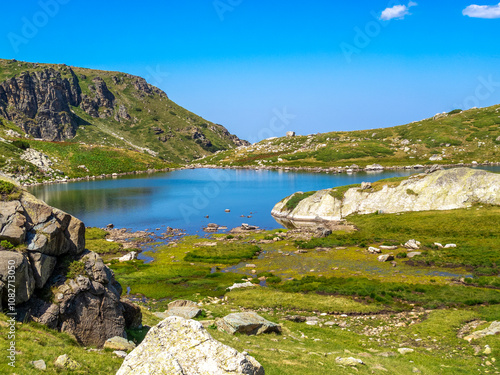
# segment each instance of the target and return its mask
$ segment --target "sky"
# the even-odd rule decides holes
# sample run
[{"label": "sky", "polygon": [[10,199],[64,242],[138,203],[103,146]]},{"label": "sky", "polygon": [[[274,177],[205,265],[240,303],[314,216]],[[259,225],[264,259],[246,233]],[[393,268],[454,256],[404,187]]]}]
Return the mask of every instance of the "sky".
[{"label": "sky", "polygon": [[275,136],[282,136],[288,131],[304,134],[342,130],[372,129],[404,124],[457,108],[486,107],[500,102],[500,4],[473,0],[355,1],[312,0],[308,2],[289,0],[172,0],[130,1],[25,0],[3,2],[0,29],[0,58],[49,63],[59,63],[97,69],[121,71],[141,76],[165,91],[173,101],[208,120],[224,125],[233,133],[252,142]]}]

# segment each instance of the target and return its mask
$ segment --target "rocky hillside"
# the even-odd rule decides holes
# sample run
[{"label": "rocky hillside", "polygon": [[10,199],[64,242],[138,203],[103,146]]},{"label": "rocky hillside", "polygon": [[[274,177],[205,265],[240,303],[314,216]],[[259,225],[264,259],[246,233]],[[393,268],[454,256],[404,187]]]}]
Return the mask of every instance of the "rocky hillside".
[{"label": "rocky hillside", "polygon": [[[306,167],[355,169],[362,169],[375,163],[385,167],[408,167],[418,165],[438,164],[483,163],[500,162],[500,105],[490,107],[465,111],[455,110],[448,113],[442,113],[430,118],[395,127],[356,131],[349,131],[299,135],[289,132],[287,137],[271,138],[252,145],[206,157],[201,163],[207,165],[230,166],[248,166],[264,168],[289,168]],[[347,129],[350,124],[344,124]]]},{"label": "rocky hillside", "polygon": [[[103,71],[58,65],[21,62],[13,60],[0,60],[0,134],[3,143],[22,138],[28,141],[30,147],[48,153],[56,158],[68,153],[64,148],[67,143],[85,145],[89,147],[105,147],[137,151],[171,162],[186,162],[212,153],[218,150],[227,150],[247,143],[228,132],[223,126],[209,122],[172,102],[164,92],[148,83],[143,78],[124,73]],[[47,142],[58,142],[59,150],[48,150]]]},{"label": "rocky hillside", "polygon": [[[119,283],[115,280],[113,272],[105,265],[99,255],[85,249],[85,226],[80,220],[64,212],[49,206],[7,180],[0,179],[0,307],[17,313],[16,318],[20,321],[35,321],[57,330],[71,334],[80,344],[102,346],[106,340],[116,336],[126,337],[125,329],[140,321],[140,310],[132,305],[119,300],[122,290]],[[9,298],[15,288],[15,299]]]},{"label": "rocky hillside", "polygon": [[279,220],[296,222],[305,221],[339,221],[352,214],[368,214],[377,212],[386,213],[393,213],[413,211],[447,210],[470,207],[475,204],[500,205],[500,175],[482,170],[477,170],[466,168],[457,168],[449,170],[438,170],[430,173],[415,175],[408,178],[396,178],[384,180],[373,183],[364,183],[360,185],[335,188],[306,193],[298,192],[288,197],[276,204],[272,211],[272,215]]}]

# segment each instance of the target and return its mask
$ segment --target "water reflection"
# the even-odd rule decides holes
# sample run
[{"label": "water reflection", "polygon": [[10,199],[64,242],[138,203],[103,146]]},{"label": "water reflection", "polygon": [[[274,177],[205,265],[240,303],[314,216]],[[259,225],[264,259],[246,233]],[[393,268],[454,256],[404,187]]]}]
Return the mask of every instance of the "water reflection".
[{"label": "water reflection", "polygon": [[417,172],[410,170],[387,171],[374,173],[335,174],[260,170],[202,169],[196,169],[138,176],[126,176],[115,179],[87,181],[33,187],[28,189],[37,197],[83,220],[87,226],[103,227],[112,222],[117,227],[129,228],[135,230],[165,226],[184,229],[191,234],[199,233],[202,227],[211,222],[231,228],[246,223],[268,229],[280,227],[269,213],[277,201],[297,191],[311,191],[364,182],[373,182],[383,178],[406,176]]}]

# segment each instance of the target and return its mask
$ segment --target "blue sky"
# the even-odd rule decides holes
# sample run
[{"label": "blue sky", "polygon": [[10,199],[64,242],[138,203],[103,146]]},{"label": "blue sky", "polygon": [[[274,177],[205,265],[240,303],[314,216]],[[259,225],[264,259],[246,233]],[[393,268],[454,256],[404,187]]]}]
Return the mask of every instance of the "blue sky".
[{"label": "blue sky", "polygon": [[303,134],[340,130],[368,129],[403,124],[456,108],[481,107],[500,103],[500,21],[500,8],[495,2],[453,1],[425,1],[408,2],[386,1],[269,1],[257,0],[109,1],[44,0],[40,1],[4,2],[0,28],[0,58],[56,63],[100,69],[122,71],[142,76],[165,91],[172,100],[211,121],[223,124],[234,134],[253,141],[271,136],[282,136],[288,129]]}]

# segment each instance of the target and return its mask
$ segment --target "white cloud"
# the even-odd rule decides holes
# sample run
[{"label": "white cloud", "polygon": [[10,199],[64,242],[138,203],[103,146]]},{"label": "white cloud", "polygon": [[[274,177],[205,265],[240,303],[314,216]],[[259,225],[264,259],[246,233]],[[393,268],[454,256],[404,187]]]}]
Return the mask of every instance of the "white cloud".
[{"label": "white cloud", "polygon": [[500,3],[497,5],[476,5],[474,4],[467,7],[462,11],[463,15],[474,18],[493,19],[500,18]]},{"label": "white cloud", "polygon": [[385,20],[386,21],[394,19],[403,19],[406,15],[410,15],[409,8],[419,5],[415,2],[411,1],[406,5],[396,5],[390,8],[386,8],[382,13],[380,17],[381,20]]}]

